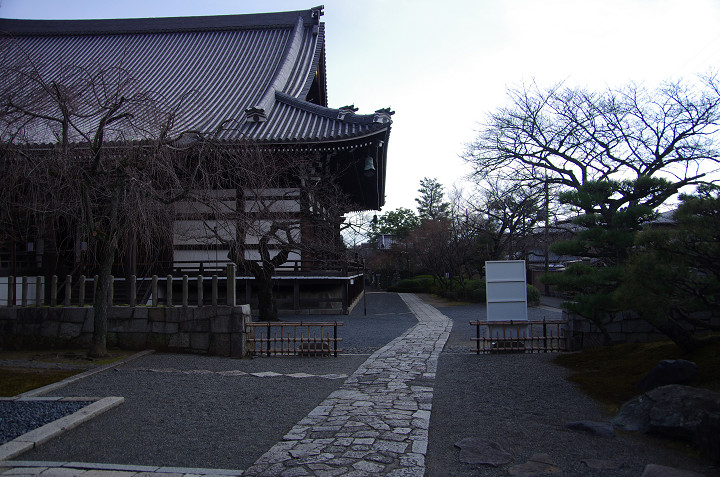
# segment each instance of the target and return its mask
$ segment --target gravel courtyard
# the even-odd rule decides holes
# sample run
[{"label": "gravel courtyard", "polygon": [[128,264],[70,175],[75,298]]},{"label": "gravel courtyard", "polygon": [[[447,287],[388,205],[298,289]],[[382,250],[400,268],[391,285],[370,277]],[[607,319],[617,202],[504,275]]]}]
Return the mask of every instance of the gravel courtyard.
[{"label": "gravel courtyard", "polygon": [[[55,391],[55,396],[124,396],[125,404],[20,456],[18,460],[101,462],[122,464],[245,469],[321,402],[366,360],[369,354],[417,323],[396,293],[370,293],[367,300],[368,315],[364,317],[362,302],[348,317],[331,317],[345,323],[341,330],[345,352],[339,358],[261,358],[242,360],[189,355],[153,354]],[[607,422],[610,418],[597,403],[576,391],[565,378],[567,371],[551,362],[553,355],[475,355],[467,352],[473,331],[468,319],[481,319],[485,308],[479,305],[435,306],[454,321],[453,331],[439,360],[434,386],[426,476],[468,475],[507,476],[510,468],[526,463],[534,454],[545,453],[564,476],[640,476],[646,464],[654,463],[691,470],[715,476],[719,470],[681,447],[652,437],[619,434],[610,439],[565,429],[567,422],[586,420]],[[467,437],[479,437],[496,442],[512,455],[511,463],[497,467],[461,463],[455,443]],[[282,317],[283,319],[328,321],[328,317]],[[550,309],[535,309],[536,313],[556,313]],[[247,374],[264,372],[276,373],[262,376]]]}]

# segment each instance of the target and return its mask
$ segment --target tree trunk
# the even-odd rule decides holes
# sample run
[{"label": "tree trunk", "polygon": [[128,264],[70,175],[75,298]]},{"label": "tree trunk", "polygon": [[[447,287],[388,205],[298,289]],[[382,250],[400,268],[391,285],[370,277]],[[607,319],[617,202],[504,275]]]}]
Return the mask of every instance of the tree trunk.
[{"label": "tree trunk", "polygon": [[679,347],[684,351],[691,354],[698,350],[702,346],[702,342],[693,337],[687,330],[670,317],[663,317],[647,316],[643,314],[641,317],[669,338]]},{"label": "tree trunk", "polygon": [[88,353],[89,357],[101,357],[108,356],[107,347],[108,310],[112,303],[112,298],[109,294],[112,269],[118,242],[118,215],[120,204],[121,186],[116,183],[108,209],[109,215],[107,222],[103,225],[107,228],[99,233],[105,234],[99,240],[99,260],[98,281],[94,298],[94,323],[92,344]]},{"label": "tree trunk", "polygon": [[259,321],[278,321],[278,311],[274,296],[272,276],[262,273],[255,275],[258,291],[258,297]]},{"label": "tree trunk", "polygon": [[111,275],[115,252],[115,248],[112,243],[113,239],[103,240],[99,247],[100,253],[100,261],[98,275],[98,281],[94,298],[94,322],[92,344],[88,354],[91,357],[101,357],[108,356],[107,347],[108,313],[109,307],[111,306],[109,294]]}]

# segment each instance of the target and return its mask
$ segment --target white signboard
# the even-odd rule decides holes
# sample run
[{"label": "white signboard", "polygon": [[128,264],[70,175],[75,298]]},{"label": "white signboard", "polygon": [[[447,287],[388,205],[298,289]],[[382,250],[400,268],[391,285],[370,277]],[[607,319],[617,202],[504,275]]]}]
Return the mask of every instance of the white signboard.
[{"label": "white signboard", "polygon": [[487,321],[527,321],[527,300],[525,260],[509,260],[507,261],[485,261],[487,312]]}]

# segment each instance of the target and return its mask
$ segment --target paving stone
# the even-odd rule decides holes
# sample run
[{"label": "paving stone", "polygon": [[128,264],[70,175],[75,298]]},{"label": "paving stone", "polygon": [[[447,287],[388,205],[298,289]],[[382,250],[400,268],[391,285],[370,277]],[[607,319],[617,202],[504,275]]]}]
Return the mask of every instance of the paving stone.
[{"label": "paving stone", "polygon": [[385,465],[380,464],[375,462],[366,461],[362,461],[356,462],[353,466],[356,470],[363,471],[371,473],[380,473],[385,469]]},{"label": "paving stone", "polygon": [[560,468],[556,467],[550,458],[547,454],[536,454],[531,457],[529,461],[523,464],[512,466],[508,469],[509,475],[519,477],[532,477],[541,475],[559,474],[563,472]]}]

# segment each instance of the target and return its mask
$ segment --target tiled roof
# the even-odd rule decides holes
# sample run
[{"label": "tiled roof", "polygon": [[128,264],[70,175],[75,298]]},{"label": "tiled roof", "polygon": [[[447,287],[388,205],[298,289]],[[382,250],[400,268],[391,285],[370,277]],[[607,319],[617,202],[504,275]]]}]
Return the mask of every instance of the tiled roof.
[{"label": "tiled roof", "polygon": [[[150,93],[161,98],[164,105],[184,105],[179,107],[171,129],[171,135],[190,130],[229,141],[247,138],[264,143],[288,143],[345,140],[365,137],[390,127],[389,111],[381,110],[374,115],[340,114],[340,110],[326,108],[324,64],[324,24],[319,22],[322,6],[310,10],[263,14],[196,17],[105,20],[0,20],[0,29],[10,41],[4,44],[2,61],[6,64],[11,61],[33,64],[43,78],[61,81],[71,68],[92,74],[113,68],[131,78],[124,96],[131,97],[133,93]],[[117,139],[140,139],[145,132],[137,128],[130,133],[117,124]],[[28,140],[35,142],[54,142],[49,132],[43,134],[28,132]],[[97,116],[80,123],[80,129],[91,131],[97,120]]]}]

